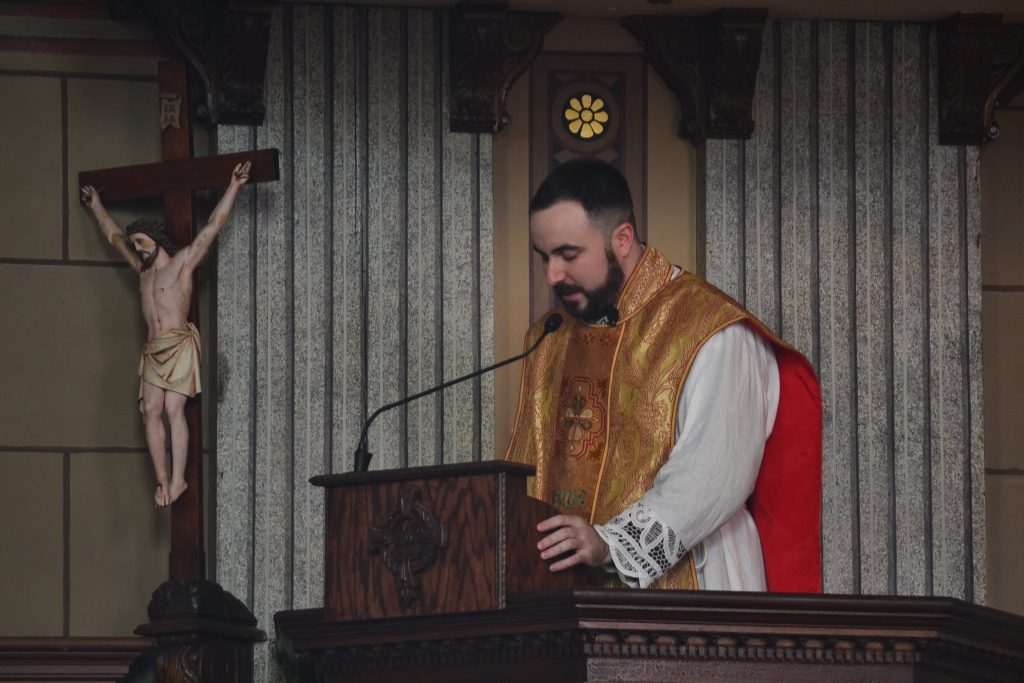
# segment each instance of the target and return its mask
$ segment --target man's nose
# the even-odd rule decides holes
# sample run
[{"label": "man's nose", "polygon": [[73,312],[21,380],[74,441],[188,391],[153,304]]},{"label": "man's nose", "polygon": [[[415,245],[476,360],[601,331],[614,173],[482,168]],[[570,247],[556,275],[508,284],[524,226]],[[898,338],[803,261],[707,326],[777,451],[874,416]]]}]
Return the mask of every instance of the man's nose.
[{"label": "man's nose", "polygon": [[554,261],[556,260],[551,258],[545,266],[546,279],[549,287],[553,287],[566,279],[564,269]]}]

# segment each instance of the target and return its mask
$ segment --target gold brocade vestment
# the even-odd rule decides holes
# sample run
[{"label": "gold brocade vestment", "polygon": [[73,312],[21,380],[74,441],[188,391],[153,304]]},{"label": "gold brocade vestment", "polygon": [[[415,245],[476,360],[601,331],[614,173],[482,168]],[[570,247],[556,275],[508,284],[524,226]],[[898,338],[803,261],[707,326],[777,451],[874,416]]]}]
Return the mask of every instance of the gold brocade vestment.
[{"label": "gold brocade vestment", "polygon": [[[652,487],[655,475],[668,458],[674,444],[678,402],[688,371],[702,345],[718,331],[741,320],[748,321],[758,332],[770,336],[744,309],[713,287],[688,272],[672,278],[673,266],[658,250],[648,246],[624,287],[618,302],[620,320],[616,326],[590,325],[566,314],[566,323],[548,339],[524,365],[518,412],[506,460],[534,464],[537,468],[532,495],[553,504],[564,513],[579,515],[593,524],[603,524],[637,501]],[[654,588],[697,588],[695,566],[689,553],[650,587]],[[526,344],[533,344],[543,329],[544,318],[528,332]]]}]

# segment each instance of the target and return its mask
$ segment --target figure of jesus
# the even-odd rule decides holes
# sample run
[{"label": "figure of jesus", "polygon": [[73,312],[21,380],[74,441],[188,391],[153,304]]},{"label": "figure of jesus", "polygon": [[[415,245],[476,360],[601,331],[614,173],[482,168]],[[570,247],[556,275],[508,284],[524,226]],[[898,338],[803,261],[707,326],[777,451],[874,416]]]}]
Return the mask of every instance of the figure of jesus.
[{"label": "figure of jesus", "polygon": [[[139,276],[141,308],[148,330],[139,365],[140,387],[138,400],[144,423],[147,445],[155,471],[157,483],[154,499],[157,507],[168,507],[187,490],[185,469],[188,453],[188,427],[184,412],[186,400],[200,393],[200,341],[197,329],[188,320],[193,288],[193,272],[208,252],[213,241],[228,219],[239,190],[248,181],[251,162],[244,162],[235,167],[227,190],[192,243],[182,249],[173,243],[159,221],[139,220],[127,225],[127,234],[111,217],[104,207],[97,190],[91,186],[81,187],[81,200],[94,214],[103,235]],[[170,428],[171,456],[171,475],[167,473],[164,415]]]}]

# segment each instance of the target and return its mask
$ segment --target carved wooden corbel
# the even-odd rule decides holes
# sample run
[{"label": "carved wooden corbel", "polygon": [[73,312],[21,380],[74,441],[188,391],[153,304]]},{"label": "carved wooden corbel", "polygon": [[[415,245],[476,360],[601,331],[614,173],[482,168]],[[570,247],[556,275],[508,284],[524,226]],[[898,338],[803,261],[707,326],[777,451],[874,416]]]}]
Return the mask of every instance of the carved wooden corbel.
[{"label": "carved wooden corbel", "polygon": [[154,25],[161,42],[171,55],[182,58],[189,65],[190,102],[194,103],[195,120],[211,124],[259,125],[265,116],[264,85],[270,29],[270,2],[233,2],[229,0],[108,0],[111,15],[114,20],[145,19]]},{"label": "carved wooden corbel", "polygon": [[672,16],[631,16],[622,20],[623,25],[643,44],[647,60],[675,94],[683,109],[678,134],[696,145],[710,138],[734,138],[747,139],[753,134],[752,104],[767,9],[728,9],[700,18]]},{"label": "carved wooden corbel", "polygon": [[510,86],[527,68],[542,48],[544,36],[550,28],[562,18],[559,14],[543,13],[507,12],[507,2],[465,2],[451,12],[450,53],[450,131],[455,132],[496,133],[509,125],[506,99]]},{"label": "carved wooden corbel", "polygon": [[939,113],[939,141],[945,145],[980,145],[999,136],[999,128],[993,117],[996,107],[1006,104],[1024,88],[1024,25],[1002,25],[1000,15],[984,14],[958,14],[941,22],[938,27]]},{"label": "carved wooden corbel", "polygon": [[[215,583],[203,580],[165,582],[154,593],[148,608],[150,622],[137,627],[136,633],[152,639],[157,643],[138,672],[139,680],[155,679],[164,683],[207,683],[252,680],[253,644],[265,640],[265,633],[256,627],[256,619],[243,603]],[[147,672],[150,677],[140,677]]]}]

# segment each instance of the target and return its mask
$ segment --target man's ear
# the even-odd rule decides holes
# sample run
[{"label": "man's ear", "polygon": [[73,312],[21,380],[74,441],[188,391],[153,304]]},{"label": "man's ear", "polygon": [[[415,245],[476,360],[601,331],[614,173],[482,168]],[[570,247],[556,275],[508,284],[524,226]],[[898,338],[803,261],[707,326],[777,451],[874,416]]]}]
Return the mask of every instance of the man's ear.
[{"label": "man's ear", "polygon": [[612,250],[621,262],[630,254],[636,243],[636,235],[634,226],[629,222],[623,222],[614,228],[611,234],[611,246]]}]

